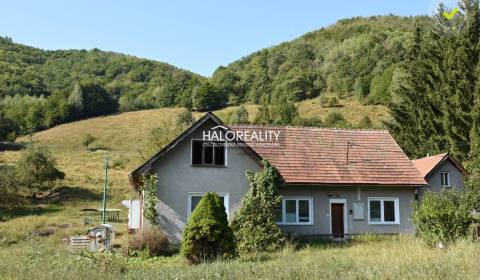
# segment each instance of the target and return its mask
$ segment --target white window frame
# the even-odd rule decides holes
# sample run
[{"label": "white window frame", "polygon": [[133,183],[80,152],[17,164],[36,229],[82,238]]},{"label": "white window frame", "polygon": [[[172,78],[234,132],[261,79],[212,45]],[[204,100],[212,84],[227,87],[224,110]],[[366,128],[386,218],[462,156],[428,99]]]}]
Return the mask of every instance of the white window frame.
[{"label": "white window frame", "polygon": [[[277,222],[277,225],[313,225],[313,197],[311,196],[283,196],[282,199],[281,203],[282,211],[282,220],[281,222]],[[295,200],[296,202],[296,222],[285,222],[286,212],[286,205],[285,201],[287,200]],[[309,201],[309,222],[299,222],[299,200],[305,200]]]},{"label": "white window frame", "polygon": [[[440,172],[440,183],[441,187],[449,188],[451,187],[450,178],[450,172],[444,171],[445,172]],[[442,184],[444,174],[445,176],[446,174],[446,178],[448,182],[448,184]]]},{"label": "white window frame", "polygon": [[[191,198],[195,196],[202,196],[207,192],[188,192],[187,205],[187,217],[188,219],[191,215],[192,211],[192,207]],[[217,193],[219,196],[224,198],[224,204],[227,216],[227,219],[229,219],[229,197],[229,193],[221,193],[217,192]]]},{"label": "white window frame", "polygon": [[[368,200],[368,224],[371,225],[396,225],[400,224],[400,215],[399,198],[397,197],[369,197]],[[384,201],[394,201],[395,221],[392,222],[388,221],[384,221]],[[371,201],[380,201],[380,208],[381,220],[379,221],[371,221],[370,204]]]},{"label": "white window frame", "polygon": [[[228,145],[227,141],[214,141],[206,140],[199,138],[194,138],[196,139],[191,139],[190,144],[190,164],[191,166],[200,167],[227,167],[227,163],[228,155],[227,157],[228,151]],[[195,141],[206,142],[224,142],[224,163],[223,165],[211,164],[193,164],[193,142],[197,142]],[[202,153],[202,162],[203,160],[203,151]]]}]

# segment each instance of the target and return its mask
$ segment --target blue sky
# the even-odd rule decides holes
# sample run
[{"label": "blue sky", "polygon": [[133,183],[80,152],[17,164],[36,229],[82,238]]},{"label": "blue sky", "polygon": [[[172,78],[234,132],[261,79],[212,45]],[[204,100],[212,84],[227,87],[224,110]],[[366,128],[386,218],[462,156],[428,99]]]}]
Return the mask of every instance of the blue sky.
[{"label": "blue sky", "polygon": [[[90,49],[94,47],[162,61],[208,76],[220,65],[225,65],[254,51],[293,39],[305,33],[334,23],[339,19],[351,17],[389,14],[404,15],[432,15],[438,0],[336,0],[331,1],[311,0],[222,0],[138,1],[115,0],[49,1],[27,1],[18,0],[1,3],[0,35],[13,37],[13,41],[46,49]],[[449,0],[449,6],[456,4]]]}]

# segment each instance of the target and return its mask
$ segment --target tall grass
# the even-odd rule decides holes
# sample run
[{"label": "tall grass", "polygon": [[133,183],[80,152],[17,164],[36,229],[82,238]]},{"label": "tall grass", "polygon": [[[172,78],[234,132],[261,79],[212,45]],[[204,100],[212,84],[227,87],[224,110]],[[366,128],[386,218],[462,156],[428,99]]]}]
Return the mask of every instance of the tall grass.
[{"label": "tall grass", "polygon": [[480,245],[465,241],[461,241],[445,249],[436,249],[425,246],[422,242],[410,237],[401,237],[374,241],[364,240],[343,244],[312,244],[299,249],[289,247],[279,252],[250,258],[214,262],[191,267],[178,255],[171,257],[161,257],[150,259],[127,259],[118,254],[106,254],[100,255],[70,251],[66,247],[36,240],[32,240],[20,245],[9,246],[8,250],[0,247],[0,278],[11,279],[128,279],[478,279],[480,274],[477,255],[480,249]]}]

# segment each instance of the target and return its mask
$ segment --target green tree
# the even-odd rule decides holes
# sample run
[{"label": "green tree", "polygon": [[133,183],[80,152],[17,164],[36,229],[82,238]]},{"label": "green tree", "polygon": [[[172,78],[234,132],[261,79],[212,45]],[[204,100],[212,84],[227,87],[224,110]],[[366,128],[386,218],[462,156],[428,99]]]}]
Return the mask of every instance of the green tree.
[{"label": "green tree", "polygon": [[237,247],[240,254],[246,254],[254,252],[270,252],[276,250],[281,247],[284,241],[284,237],[282,232],[276,224],[275,211],[282,201],[278,191],[282,183],[282,178],[278,171],[266,161],[262,161],[263,169],[261,172],[255,173],[248,171],[246,174],[250,183],[250,189],[243,199],[240,208],[236,213],[232,222],[232,226],[237,243]]},{"label": "green tree", "polygon": [[62,171],[58,170],[56,166],[56,161],[48,149],[42,146],[36,145],[30,145],[26,150],[21,153],[20,158],[16,166],[18,180],[29,189],[35,197],[38,192],[46,189],[49,190],[54,186],[55,181],[64,179],[65,175]]},{"label": "green tree", "polygon": [[226,210],[219,196],[215,193],[206,192],[191,214],[185,226],[183,233],[183,238],[181,246],[181,254],[186,257],[189,262],[193,264],[197,264],[206,261],[210,261],[219,258],[228,258],[235,255],[235,244],[232,230],[228,225]]},{"label": "green tree", "polygon": [[191,111],[187,110],[185,110],[177,116],[176,122],[176,126],[182,129],[188,128],[190,126],[194,123],[194,119]]},{"label": "green tree", "polygon": [[463,203],[462,193],[452,190],[446,190],[439,192],[435,192],[427,191],[421,201],[415,205],[413,216],[413,221],[416,227],[417,234],[430,245],[436,245],[440,242],[444,244],[454,241],[468,234],[471,221],[470,211]]},{"label": "green tree", "polygon": [[273,124],[278,125],[292,125],[299,116],[297,109],[294,102],[288,100],[286,96],[280,96],[273,104],[271,107],[271,115]]},{"label": "green tree", "polygon": [[4,207],[10,206],[14,206],[18,205],[21,201],[21,197],[22,187],[20,183],[18,182],[16,177],[15,168],[9,167],[11,166],[0,165],[0,204]]},{"label": "green tree", "polygon": [[204,81],[200,86],[196,92],[192,97],[193,101],[193,108],[200,111],[206,111],[221,107],[225,105],[228,101],[227,97],[220,92],[218,92],[214,85],[208,81]]},{"label": "green tree", "polygon": [[235,109],[230,117],[229,124],[235,124],[233,125],[240,124],[248,124],[249,122],[249,115],[244,105],[240,105],[239,107]]},{"label": "green tree", "polygon": [[255,117],[254,123],[256,124],[263,125],[267,125],[272,123],[272,116],[270,110],[269,102],[267,98],[268,97],[263,97]]},{"label": "green tree", "polygon": [[16,133],[18,129],[17,124],[12,120],[8,118],[2,116],[1,111],[0,114],[0,141],[14,141],[16,136]]}]

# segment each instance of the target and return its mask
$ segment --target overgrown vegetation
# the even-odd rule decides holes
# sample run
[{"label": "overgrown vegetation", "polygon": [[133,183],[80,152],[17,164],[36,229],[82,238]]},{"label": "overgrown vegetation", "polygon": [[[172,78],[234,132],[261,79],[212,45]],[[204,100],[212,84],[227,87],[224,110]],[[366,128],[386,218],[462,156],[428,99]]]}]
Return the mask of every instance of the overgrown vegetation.
[{"label": "overgrown vegetation", "polygon": [[246,174],[250,182],[250,188],[242,201],[240,208],[235,214],[232,225],[238,250],[240,254],[245,255],[252,253],[265,252],[272,252],[279,249],[285,241],[282,231],[276,224],[276,218],[275,211],[281,202],[281,198],[279,194],[279,188],[282,183],[282,178],[278,171],[266,161],[262,161],[263,168],[262,172],[254,173],[249,170]]},{"label": "overgrown vegetation", "polygon": [[183,230],[183,237],[181,245],[181,254],[191,263],[196,264],[221,258],[229,258],[235,255],[235,246],[234,237],[231,229],[228,224],[226,210],[218,194],[207,192],[203,196],[191,214]]},{"label": "overgrown vegetation", "polygon": [[158,200],[157,191],[157,184],[158,180],[156,175],[148,175],[143,177],[143,184],[141,190],[143,194],[143,200],[144,198],[143,207],[143,216],[150,224],[155,225],[158,223],[157,218],[158,213],[156,208]]},{"label": "overgrown vegetation", "polygon": [[173,248],[167,236],[158,226],[145,226],[139,230],[132,236],[129,238],[127,250],[127,256],[142,256],[145,252],[147,257],[166,256],[172,253]]},{"label": "overgrown vegetation", "polygon": [[415,205],[413,220],[419,237],[426,241],[429,245],[433,246],[437,245],[444,246],[461,238],[465,238],[469,233],[470,224],[472,223],[471,213],[466,204],[464,193],[458,192],[454,190],[445,190],[439,193],[427,191],[421,201]]}]

